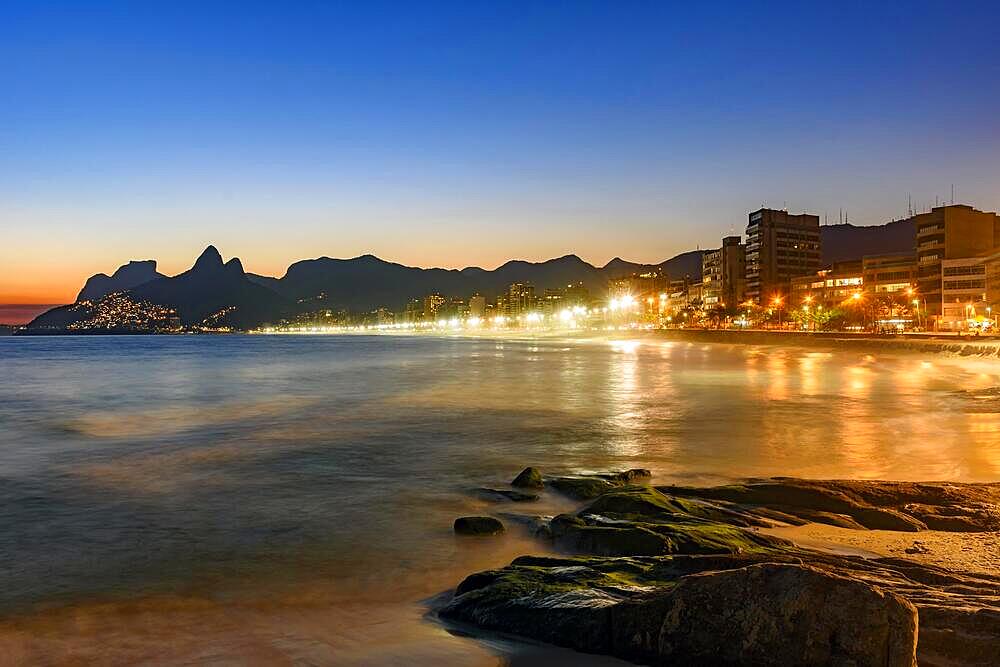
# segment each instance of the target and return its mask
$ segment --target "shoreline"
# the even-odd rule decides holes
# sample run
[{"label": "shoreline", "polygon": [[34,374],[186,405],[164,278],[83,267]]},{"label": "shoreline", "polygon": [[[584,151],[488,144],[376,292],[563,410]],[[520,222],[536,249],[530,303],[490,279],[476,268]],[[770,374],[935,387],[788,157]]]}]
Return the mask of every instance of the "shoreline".
[{"label": "shoreline", "polygon": [[856,334],[844,332],[810,332],[759,330],[707,329],[638,329],[510,330],[456,331],[382,330],[373,328],[364,330],[326,331],[281,331],[179,332],[175,333],[98,331],[78,332],[16,330],[12,337],[21,338],[147,336],[296,336],[465,338],[495,340],[582,340],[649,339],[696,344],[767,346],[837,349],[859,349],[867,351],[931,353],[945,353],[957,356],[1000,357],[1000,337],[976,337],[941,334]]},{"label": "shoreline", "polygon": [[846,661],[856,664],[917,665],[991,665],[1000,647],[1000,484],[928,483],[780,478],[756,479],[715,487],[657,486],[646,469],[553,478],[527,467],[510,486],[550,490],[584,502],[576,512],[541,518],[493,511],[495,517],[533,527],[536,538],[560,556],[521,556],[505,567],[470,574],[432,608],[446,628],[486,640],[493,632],[642,664],[705,663],[708,659],[728,664],[826,664]]}]

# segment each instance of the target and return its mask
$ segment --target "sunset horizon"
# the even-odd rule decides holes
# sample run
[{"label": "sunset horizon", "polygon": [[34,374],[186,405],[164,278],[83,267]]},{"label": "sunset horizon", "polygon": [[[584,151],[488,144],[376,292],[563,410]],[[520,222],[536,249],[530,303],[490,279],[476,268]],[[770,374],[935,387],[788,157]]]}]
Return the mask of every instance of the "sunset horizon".
[{"label": "sunset horizon", "polygon": [[871,2],[426,1],[253,2],[8,0],[0,9],[0,664],[18,666],[614,667],[629,664],[752,667],[995,667],[1000,648],[1000,2]]}]

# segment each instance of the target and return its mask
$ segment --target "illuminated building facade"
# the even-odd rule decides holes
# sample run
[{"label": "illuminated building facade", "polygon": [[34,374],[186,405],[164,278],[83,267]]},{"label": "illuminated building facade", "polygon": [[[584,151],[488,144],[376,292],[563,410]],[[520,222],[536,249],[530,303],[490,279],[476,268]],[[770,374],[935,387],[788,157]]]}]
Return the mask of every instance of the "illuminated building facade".
[{"label": "illuminated building facade", "polygon": [[[947,260],[954,260],[989,255],[1000,246],[1000,217],[996,213],[979,211],[967,205],[948,205],[934,208],[929,212],[913,216],[916,235],[918,270],[918,289],[920,296],[926,304],[928,314],[933,317],[941,317],[945,301],[959,294],[963,288],[952,288],[947,298],[943,293],[942,284],[945,277],[943,263]],[[959,264],[951,264],[949,271],[963,271],[972,269]],[[949,276],[951,284],[964,283],[959,275]]]},{"label": "illuminated building facade", "polygon": [[916,256],[912,253],[899,253],[868,256],[863,257],[863,282],[865,291],[875,294],[892,293],[916,290],[918,274]]},{"label": "illuminated building facade", "polygon": [[812,275],[796,277],[791,280],[791,302],[785,305],[792,308],[805,304],[809,304],[829,309],[840,306],[862,292],[863,288],[863,264],[861,260],[834,263],[830,268],[818,271]]},{"label": "illuminated building facade", "polygon": [[486,314],[486,308],[487,304],[484,296],[477,293],[470,297],[469,304],[469,317],[483,318]]},{"label": "illuminated building facade", "polygon": [[534,286],[528,283],[514,283],[509,286],[507,297],[507,314],[512,317],[517,317],[531,312],[535,307],[535,290]]},{"label": "illuminated building facade", "polygon": [[436,320],[446,301],[445,297],[439,294],[433,294],[425,296],[424,300],[424,306],[423,313],[425,321],[432,321]]},{"label": "illuminated building facade", "polygon": [[732,307],[743,301],[745,290],[745,248],[739,236],[723,237],[721,248],[707,251],[702,255],[702,277],[703,289],[702,300],[705,308]]},{"label": "illuminated building facade", "polygon": [[765,303],[776,296],[787,295],[792,278],[815,274],[820,268],[821,249],[819,217],[811,214],[801,214],[793,215],[784,210],[760,209],[749,214],[746,236],[745,262],[746,298],[756,303]]}]

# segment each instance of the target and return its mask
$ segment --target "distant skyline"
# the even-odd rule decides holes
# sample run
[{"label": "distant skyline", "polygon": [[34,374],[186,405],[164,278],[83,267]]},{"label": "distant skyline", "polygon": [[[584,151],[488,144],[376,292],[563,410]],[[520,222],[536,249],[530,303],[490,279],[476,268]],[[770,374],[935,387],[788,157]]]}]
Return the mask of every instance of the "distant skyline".
[{"label": "distant skyline", "polygon": [[987,210],[1000,210],[1000,59],[995,46],[1000,9],[995,3],[908,3],[892,6],[753,3],[696,7],[651,3],[293,3],[136,3],[6,2],[0,13],[0,305],[70,302],[88,275],[111,271],[130,259],[157,259],[164,274],[183,272],[208,243],[244,261],[247,271],[278,276],[294,261],[320,256],[349,257],[367,253],[407,265],[494,268],[510,258],[538,261],[573,253],[598,266],[616,256],[649,264],[744,231],[747,211],[766,205],[837,218],[842,208],[856,225],[880,224],[905,216],[908,194],[919,209],[951,198]]}]

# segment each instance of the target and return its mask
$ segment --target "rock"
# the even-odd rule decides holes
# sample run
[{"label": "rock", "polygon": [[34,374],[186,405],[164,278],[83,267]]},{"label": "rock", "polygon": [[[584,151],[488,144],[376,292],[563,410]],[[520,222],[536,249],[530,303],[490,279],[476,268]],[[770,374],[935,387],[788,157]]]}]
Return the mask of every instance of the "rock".
[{"label": "rock", "polygon": [[796,564],[766,563],[702,574],[675,573],[660,581],[652,577],[666,571],[655,566],[656,559],[551,559],[521,558],[509,567],[468,577],[459,587],[456,595],[440,612],[441,618],[471,623],[493,630],[516,634],[583,651],[602,653],[651,664],[872,665],[915,665],[917,611],[899,596],[864,582]]},{"label": "rock", "polygon": [[541,473],[537,468],[532,467],[528,467],[519,473],[511,483],[512,486],[519,487],[540,489],[544,487],[544,483]]},{"label": "rock", "polygon": [[648,487],[627,487],[604,493],[574,515],[565,514],[555,517],[550,525],[553,543],[560,550],[572,553],[607,556],[652,556],[670,554],[732,554],[790,547],[791,543],[783,539],[743,529],[749,524],[743,516],[707,503],[670,497]]},{"label": "rock", "polygon": [[615,489],[642,483],[642,480],[648,480],[651,475],[650,471],[645,469],[631,469],[626,471],[593,475],[563,476],[550,479],[547,483],[555,490],[574,499],[581,500],[591,500]]},{"label": "rock", "polygon": [[528,493],[512,490],[485,488],[479,488],[476,493],[491,500],[504,500],[514,502],[530,502],[539,500],[540,496],[538,494]]},{"label": "rock", "polygon": [[503,534],[506,531],[504,525],[498,520],[492,517],[474,516],[457,518],[454,523],[454,532],[459,535],[482,536],[490,536]]},{"label": "rock", "polygon": [[643,527],[635,526],[593,526],[572,515],[558,515],[550,525],[552,539],[556,547],[569,552],[603,556],[652,556],[672,553],[675,549],[674,544],[667,538]]},{"label": "rock", "polygon": [[[917,609],[902,597],[860,581],[809,567],[784,564],[760,564],[741,569],[685,577],[666,595],[658,641],[657,659],[669,664],[758,665],[872,665],[910,667],[916,664]],[[728,608],[728,613],[716,612]]]},{"label": "rock", "polygon": [[549,481],[549,485],[555,490],[571,498],[578,500],[589,500],[597,497],[604,493],[617,488],[617,485],[606,480],[594,477],[557,477]]},{"label": "rock", "polygon": [[647,469],[636,468],[620,472],[603,474],[598,476],[613,483],[630,484],[640,480],[648,480],[652,476],[651,471]]},{"label": "rock", "polygon": [[768,508],[809,520],[841,526],[913,532],[926,529],[960,532],[990,532],[1000,530],[1000,484],[925,483],[839,480],[833,481],[775,478],[763,480],[749,480],[744,484],[702,488],[680,487],[662,487],[662,491],[671,495],[741,504],[746,511],[753,512],[755,508]]},{"label": "rock", "polygon": [[[889,526],[901,531],[939,525],[956,531],[985,530],[996,520],[1000,485],[913,484],[888,482],[820,482],[779,478],[705,489],[634,486],[612,474],[547,480],[598,483],[592,502],[574,514],[526,518],[534,532],[575,557],[519,557],[508,567],[469,576],[441,613],[441,617],[573,648],[650,664],[769,664],[913,665],[917,623],[920,640],[915,650],[921,666],[994,665],[1000,652],[1000,575],[958,572],[901,558],[864,558],[811,551],[752,529],[760,523],[814,520],[856,529]],[[907,553],[923,553],[926,545],[915,540]]]}]

